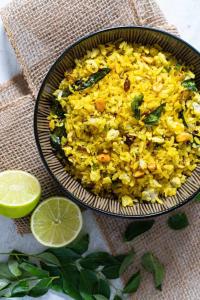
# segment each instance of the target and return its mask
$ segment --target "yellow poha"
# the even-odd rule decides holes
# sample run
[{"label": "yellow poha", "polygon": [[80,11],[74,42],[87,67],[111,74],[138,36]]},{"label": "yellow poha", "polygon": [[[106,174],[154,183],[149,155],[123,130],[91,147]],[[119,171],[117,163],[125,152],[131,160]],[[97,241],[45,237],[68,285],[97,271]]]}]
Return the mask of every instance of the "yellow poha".
[{"label": "yellow poha", "polygon": [[177,190],[196,167],[199,161],[200,149],[200,95],[194,81],[195,76],[190,69],[183,64],[179,64],[172,54],[164,52],[158,45],[146,46],[124,42],[118,43],[112,43],[101,45],[87,53],[83,58],[75,60],[75,67],[65,73],[65,77],[54,94],[48,119],[51,133],[51,142],[54,149],[65,165],[66,170],[86,188],[90,189],[94,194],[105,195],[114,194],[121,202],[123,206],[131,206],[136,202],[141,202],[145,201],[162,203],[161,197],[175,195]]}]

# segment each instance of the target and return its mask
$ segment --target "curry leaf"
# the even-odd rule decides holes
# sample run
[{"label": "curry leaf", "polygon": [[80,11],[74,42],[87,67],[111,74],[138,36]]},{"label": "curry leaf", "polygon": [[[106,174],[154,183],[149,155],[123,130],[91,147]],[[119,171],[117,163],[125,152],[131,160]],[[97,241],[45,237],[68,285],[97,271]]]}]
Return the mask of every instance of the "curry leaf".
[{"label": "curry leaf", "polygon": [[135,293],[139,287],[141,280],[141,278],[140,271],[139,271],[132,275],[132,276],[127,283],[123,290],[123,293]]},{"label": "curry leaf", "polygon": [[29,263],[24,262],[19,265],[20,269],[21,269],[29,273],[33,276],[35,276],[39,278],[49,277],[49,273],[47,271],[43,270],[40,268],[30,263]]},{"label": "curry leaf", "polygon": [[138,120],[140,119],[140,107],[143,102],[144,96],[143,94],[139,94],[135,96],[131,103],[131,107],[135,118]]},{"label": "curry leaf", "polygon": [[85,253],[88,249],[89,243],[89,236],[90,235],[86,234],[84,235],[78,239],[77,239],[68,246],[71,249],[77,253],[81,255],[81,254]]},{"label": "curry leaf", "polygon": [[137,237],[138,236],[151,229],[155,221],[153,220],[146,220],[142,221],[135,221],[129,224],[124,234],[124,237],[125,241],[130,241]]},{"label": "curry leaf", "polygon": [[10,281],[7,279],[0,279],[0,290],[2,290],[9,285]]},{"label": "curry leaf", "polygon": [[121,264],[119,263],[117,264],[105,266],[102,270],[102,272],[107,279],[114,279],[119,278],[119,274],[120,266]]},{"label": "curry leaf", "polygon": [[189,224],[187,216],[184,212],[180,212],[176,214],[174,214],[168,218],[168,224],[171,229],[178,230],[186,228]]},{"label": "curry leaf", "polygon": [[41,253],[36,256],[35,257],[39,259],[42,262],[49,266],[60,266],[60,262],[59,261],[55,255],[49,252],[45,252]]},{"label": "curry leaf", "polygon": [[133,261],[134,255],[135,257],[135,252],[133,251],[127,255],[124,259],[120,267],[119,271],[119,275],[123,274],[127,269]]},{"label": "curry leaf", "polygon": [[67,97],[72,94],[72,89],[75,93],[75,91],[81,91],[87,88],[91,87],[106,76],[111,70],[110,68],[101,68],[96,72],[90,75],[87,80],[78,79],[75,83],[71,85],[71,89],[68,88],[62,91],[62,97]]},{"label": "curry leaf", "polygon": [[200,193],[198,193],[194,198],[194,199],[196,202],[200,202]]},{"label": "curry leaf", "polygon": [[89,87],[91,87],[95,84],[100,80],[104,78],[111,70],[110,68],[101,68],[96,72],[90,75],[86,81],[84,81],[80,80],[80,83],[76,83],[78,84],[72,86],[72,88],[76,91],[84,90],[85,89]]},{"label": "curry leaf", "polygon": [[15,277],[10,271],[7,264],[5,263],[0,263],[0,278],[2,279],[6,279],[11,280],[15,278]]},{"label": "curry leaf", "polygon": [[63,292],[63,280],[61,270],[61,268],[56,266],[50,266],[42,263],[42,265],[41,263],[43,269],[49,272],[50,276],[53,277],[59,277],[55,279],[54,279],[51,286],[52,289],[59,292]]},{"label": "curry leaf", "polygon": [[58,100],[57,101],[55,97],[51,100],[50,104],[50,108],[51,112],[53,115],[57,115],[60,118],[64,118],[65,116],[65,112],[64,112],[62,107]]},{"label": "curry leaf", "polygon": [[61,142],[62,136],[66,136],[66,130],[64,124],[63,126],[57,127],[54,129],[52,133],[50,133],[50,139],[51,145],[54,151],[60,151],[60,152],[62,151]]},{"label": "curry leaf", "polygon": [[8,261],[8,267],[11,273],[16,277],[20,276],[22,273],[20,269],[19,268],[19,263],[12,257],[10,257]]},{"label": "curry leaf", "polygon": [[105,296],[99,294],[95,294],[97,295],[94,295],[95,300],[108,300],[110,299],[105,297]]},{"label": "curry leaf", "polygon": [[[121,272],[121,274],[125,266],[127,266],[127,261],[131,258],[129,257],[128,259],[129,254],[127,255],[121,255],[113,257],[112,258],[109,262],[108,261],[102,270],[102,272],[107,279],[115,279],[120,277],[120,268],[122,267]],[[123,265],[123,267],[121,266]]]},{"label": "curry leaf", "polygon": [[188,125],[185,118],[184,111],[185,110],[181,110],[178,115],[179,118],[182,119],[184,126],[188,127]]},{"label": "curry leaf", "polygon": [[18,297],[22,297],[26,295],[27,295],[27,294],[29,290],[29,285],[28,281],[24,280],[20,282],[15,285],[11,292],[12,298],[13,296]]},{"label": "curry leaf", "polygon": [[145,269],[153,274],[154,278],[155,287],[160,290],[162,289],[162,285],[164,277],[165,272],[164,267],[159,261],[157,257],[152,253],[150,252],[146,252],[142,257],[142,264]]},{"label": "curry leaf", "polygon": [[53,253],[55,255],[62,266],[68,265],[70,263],[75,261],[80,258],[80,255],[74,251],[66,247],[61,247],[63,248],[52,248],[48,249],[48,252]]},{"label": "curry leaf", "polygon": [[62,273],[63,277],[63,289],[66,294],[77,300],[82,300],[82,298],[79,292],[80,277],[80,273],[76,266],[74,265],[72,265],[68,264],[70,265],[65,265],[65,271],[64,269]]},{"label": "curry leaf", "polygon": [[35,286],[31,288],[28,294],[30,296],[35,297],[39,297],[47,293],[50,285],[53,279],[50,277],[51,278],[46,278],[39,280],[39,281]]},{"label": "curry leaf", "polygon": [[114,257],[109,254],[110,253],[104,252],[95,252],[88,255],[80,260],[80,265],[85,268],[93,270],[99,267],[99,266],[103,266],[112,264],[112,262],[116,262],[115,261]]},{"label": "curry leaf", "polygon": [[122,300],[122,299],[119,295],[115,295],[114,299],[112,300]]},{"label": "curry leaf", "polygon": [[94,300],[94,297],[91,295],[85,293],[81,293],[81,296],[83,300]]},{"label": "curry leaf", "polygon": [[189,80],[185,80],[182,82],[182,86],[191,91],[197,92],[198,90],[196,86],[195,81],[191,79],[187,79]]},{"label": "curry leaf", "polygon": [[149,114],[144,118],[144,123],[149,125],[153,125],[157,124],[160,118],[166,104],[164,103],[162,104]]},{"label": "curry leaf", "polygon": [[95,288],[95,294],[102,295],[105,297],[107,297],[109,300],[111,292],[110,289],[109,282],[107,280],[103,279],[100,278],[98,281],[97,288]]},{"label": "curry leaf", "polygon": [[83,293],[91,295],[95,294],[94,293],[95,288],[98,282],[98,280],[95,272],[90,270],[88,270],[83,269],[80,273],[80,285],[79,287],[81,295]]}]

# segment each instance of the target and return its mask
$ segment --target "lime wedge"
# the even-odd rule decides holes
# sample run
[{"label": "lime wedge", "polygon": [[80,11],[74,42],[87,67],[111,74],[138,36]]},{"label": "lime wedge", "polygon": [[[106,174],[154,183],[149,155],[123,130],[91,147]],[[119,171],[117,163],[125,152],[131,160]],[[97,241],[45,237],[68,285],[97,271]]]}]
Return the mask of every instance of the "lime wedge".
[{"label": "lime wedge", "polygon": [[56,196],[47,199],[38,206],[34,212],[31,218],[31,229],[33,234],[38,241],[42,244],[49,247],[61,247],[66,245],[73,241],[78,235],[82,227],[82,216],[79,207],[68,199],[63,197],[56,197]]},{"label": "lime wedge", "polygon": [[0,214],[12,218],[19,218],[28,215],[34,208],[37,204],[40,198],[41,194],[41,187],[39,182],[36,177],[26,172],[19,170],[8,170],[0,173]]}]

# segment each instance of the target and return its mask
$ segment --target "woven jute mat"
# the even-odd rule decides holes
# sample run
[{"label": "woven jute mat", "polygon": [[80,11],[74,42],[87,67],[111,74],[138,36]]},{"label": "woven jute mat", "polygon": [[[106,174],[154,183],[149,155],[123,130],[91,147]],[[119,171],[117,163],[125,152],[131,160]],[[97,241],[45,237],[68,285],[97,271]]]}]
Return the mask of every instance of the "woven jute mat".
[{"label": "woven jute mat", "polygon": [[[59,188],[46,171],[39,157],[36,147],[33,134],[33,114],[35,99],[41,82],[49,68],[67,46],[81,36],[99,29],[116,25],[126,25],[130,24],[147,25],[164,29],[173,33],[178,34],[175,27],[168,24],[158,6],[153,0],[73,0],[15,0],[1,11],[2,20],[24,74],[17,77],[0,87],[0,135],[1,139],[0,166],[0,171],[7,169],[22,169],[30,172],[37,176],[41,183],[43,192],[42,199],[52,194],[60,194]],[[166,224],[166,216],[158,218],[156,223],[151,231],[138,238],[134,242],[126,244],[122,240],[122,235],[129,221],[95,214],[95,218],[113,254],[129,251],[133,246],[137,253],[134,266],[127,272],[125,277],[138,268],[141,255],[146,251],[153,251],[166,266],[166,279],[164,283],[162,293],[154,289],[151,276],[142,271],[143,279],[140,290],[130,299],[151,300],[165,299],[170,300],[200,300],[200,293],[199,289],[200,275],[199,269],[200,265],[200,233],[199,229],[200,221],[197,203],[192,203],[184,208],[188,215],[190,222],[190,226],[182,232],[175,232],[169,229]],[[22,234],[30,232],[29,223],[29,218],[15,220],[18,232]]]}]

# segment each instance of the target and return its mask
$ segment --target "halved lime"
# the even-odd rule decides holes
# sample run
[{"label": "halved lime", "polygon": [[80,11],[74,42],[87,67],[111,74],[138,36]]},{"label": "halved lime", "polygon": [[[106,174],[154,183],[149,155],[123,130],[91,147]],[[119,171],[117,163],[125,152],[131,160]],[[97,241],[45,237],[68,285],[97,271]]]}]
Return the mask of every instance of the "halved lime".
[{"label": "halved lime", "polygon": [[42,244],[49,247],[61,247],[66,245],[73,241],[78,235],[82,227],[82,216],[79,207],[67,198],[63,197],[59,197],[55,196],[47,199],[39,205],[33,213],[31,220],[31,229],[33,234],[38,241]]},{"label": "halved lime", "polygon": [[12,218],[19,218],[28,215],[34,208],[37,204],[40,198],[41,194],[41,187],[39,182],[36,177],[26,172],[19,170],[8,170],[0,173],[0,214]]}]

